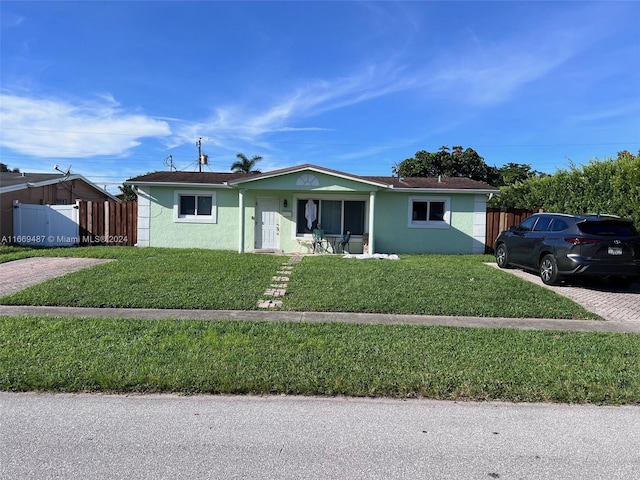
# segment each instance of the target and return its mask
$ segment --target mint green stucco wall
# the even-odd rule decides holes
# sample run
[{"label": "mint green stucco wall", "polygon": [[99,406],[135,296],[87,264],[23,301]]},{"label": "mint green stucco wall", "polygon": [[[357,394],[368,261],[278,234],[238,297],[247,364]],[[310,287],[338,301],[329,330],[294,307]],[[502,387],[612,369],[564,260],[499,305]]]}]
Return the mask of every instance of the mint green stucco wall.
[{"label": "mint green stucco wall", "polygon": [[[276,191],[280,192],[285,191],[303,191],[326,192],[366,192],[372,189],[370,185],[345,178],[325,174],[317,172],[297,172],[279,176],[238,184],[238,187],[250,190]],[[307,173],[314,176],[318,181],[319,185],[310,187],[295,185],[300,176]]]},{"label": "mint green stucco wall", "polygon": [[[158,247],[195,248],[205,248],[237,251],[239,247],[239,189],[219,189],[168,187],[148,187],[151,198],[149,226],[149,245]],[[245,215],[244,220],[244,251],[252,251],[255,247],[256,202],[261,198],[276,198],[280,215],[280,250],[284,252],[303,252],[307,251],[295,240],[295,218],[293,214],[293,193],[270,190],[244,190]],[[176,190],[183,191],[216,191],[217,220],[216,224],[206,223],[176,223],[174,217],[174,199]],[[284,199],[287,199],[288,207],[283,207]]]},{"label": "mint green stucco wall", "polygon": [[[238,191],[233,189],[182,188],[168,187],[150,187],[150,194],[152,199],[150,207],[149,232],[149,245],[156,247],[186,247],[205,248],[225,250],[237,250],[238,240]],[[177,223],[174,219],[174,194],[175,190],[186,191],[216,191],[217,223]]]},{"label": "mint green stucco wall", "polygon": [[[474,195],[458,194],[409,193],[382,190],[376,192],[374,225],[375,243],[375,253],[431,253],[468,254],[473,252],[474,211]],[[238,251],[240,241],[239,188],[219,188],[215,189],[166,186],[148,188],[151,199],[149,211],[149,245],[160,247],[191,247]],[[376,187],[329,176],[316,175],[320,181],[320,187],[306,187],[294,186],[299,174],[263,180],[239,186],[244,191],[244,251],[252,251],[256,246],[256,204],[260,198],[277,198],[280,236],[278,250],[287,253],[307,251],[306,247],[299,242],[295,234],[295,197],[358,199],[366,199],[368,212],[369,191]],[[216,191],[217,223],[177,223],[174,218],[174,194],[175,190],[186,191]],[[450,199],[451,225],[447,228],[412,228],[408,226],[409,200],[411,196],[444,197]],[[352,238],[351,247],[352,254],[362,252],[362,238]]]},{"label": "mint green stucco wall", "polygon": [[[474,195],[446,194],[441,195],[416,193],[408,194],[393,192],[378,192],[376,200],[375,227],[375,245],[376,253],[429,253],[468,254],[472,252],[473,243]],[[409,210],[409,200],[411,196],[446,197],[450,198],[451,224],[449,228],[408,228]]]}]

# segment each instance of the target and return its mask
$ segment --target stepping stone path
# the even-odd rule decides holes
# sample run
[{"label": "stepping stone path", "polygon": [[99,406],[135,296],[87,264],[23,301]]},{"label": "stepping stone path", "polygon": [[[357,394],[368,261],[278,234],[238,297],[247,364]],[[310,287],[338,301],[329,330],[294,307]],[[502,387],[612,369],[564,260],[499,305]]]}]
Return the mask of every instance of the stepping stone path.
[{"label": "stepping stone path", "polygon": [[264,297],[269,297],[269,298],[258,301],[258,307],[266,309],[281,308],[282,306],[282,300],[276,300],[276,298],[285,296],[288,281],[295,264],[296,263],[302,260],[302,256],[293,256],[289,258],[288,262],[280,266],[276,276],[272,277],[272,281],[269,288],[265,290]]}]

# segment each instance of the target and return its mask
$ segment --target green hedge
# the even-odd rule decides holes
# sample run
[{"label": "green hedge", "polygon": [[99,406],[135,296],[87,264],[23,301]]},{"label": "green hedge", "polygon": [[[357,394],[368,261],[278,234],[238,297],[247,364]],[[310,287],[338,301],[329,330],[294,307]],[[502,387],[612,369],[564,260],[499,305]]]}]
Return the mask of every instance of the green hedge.
[{"label": "green hedge", "polygon": [[637,156],[628,151],[619,152],[616,159],[592,160],[587,164],[579,167],[572,164],[568,170],[561,170],[550,176],[532,178],[514,185],[502,187],[499,194],[488,203],[490,207],[508,208],[543,209],[547,211],[578,214],[597,213],[617,215],[633,219],[636,225],[640,227],[640,151]]}]

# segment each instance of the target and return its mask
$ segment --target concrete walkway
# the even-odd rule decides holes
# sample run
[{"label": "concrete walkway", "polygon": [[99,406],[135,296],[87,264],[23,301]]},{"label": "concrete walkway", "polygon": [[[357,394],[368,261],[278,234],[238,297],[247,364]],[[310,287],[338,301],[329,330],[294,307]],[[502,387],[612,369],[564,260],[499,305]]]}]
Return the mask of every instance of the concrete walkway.
[{"label": "concrete walkway", "polygon": [[[113,308],[92,308],[0,305],[0,315],[39,315],[73,317],[157,319],[196,319],[213,321],[227,319],[262,321],[313,322],[342,322],[346,323],[431,325],[526,329],[619,332],[640,333],[640,297],[634,289],[624,292],[589,290],[576,293],[577,287],[551,287],[559,293],[577,295],[573,300],[579,302],[592,302],[584,307],[601,315],[606,320],[536,319],[414,315],[307,312],[292,312],[273,310],[247,311],[219,310],[147,309]],[[21,289],[70,272],[109,261],[97,259],[73,258],[55,258],[37,257],[0,264],[0,297],[13,293]],[[504,270],[534,282],[539,277],[517,270]],[[608,312],[605,316],[593,309],[598,302],[603,303]],[[623,307],[616,311],[616,306]]]}]

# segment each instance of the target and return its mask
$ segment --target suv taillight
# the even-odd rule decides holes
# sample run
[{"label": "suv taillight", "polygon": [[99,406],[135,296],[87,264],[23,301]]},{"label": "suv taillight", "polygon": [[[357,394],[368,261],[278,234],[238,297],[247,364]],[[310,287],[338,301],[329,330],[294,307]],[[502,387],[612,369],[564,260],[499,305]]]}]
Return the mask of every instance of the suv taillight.
[{"label": "suv taillight", "polygon": [[564,239],[565,241],[574,245],[584,245],[601,243],[603,241],[599,239],[590,238],[572,237],[568,237]]}]

